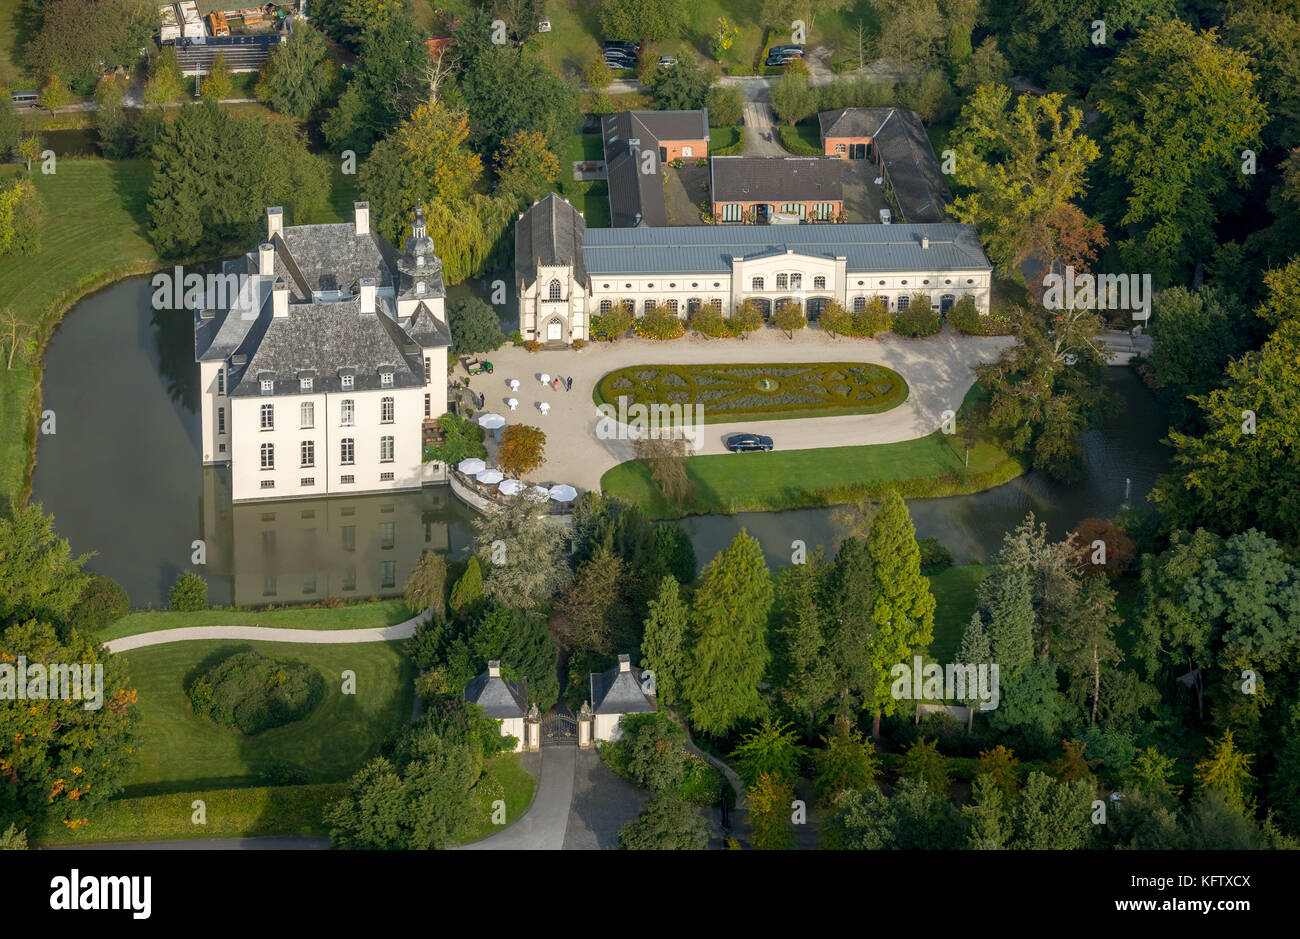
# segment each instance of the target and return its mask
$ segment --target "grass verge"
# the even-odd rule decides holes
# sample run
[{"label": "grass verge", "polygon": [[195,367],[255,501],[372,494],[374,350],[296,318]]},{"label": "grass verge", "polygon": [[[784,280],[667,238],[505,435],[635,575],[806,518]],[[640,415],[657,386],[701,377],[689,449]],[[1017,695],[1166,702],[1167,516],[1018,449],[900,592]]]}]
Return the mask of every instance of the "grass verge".
[{"label": "grass verge", "polygon": [[[478,828],[465,843],[480,840],[498,832],[519,819],[530,806],[537,781],[522,768],[519,753],[502,753],[488,760],[484,766],[484,777],[478,785],[481,812]],[[505,800],[505,826],[493,823],[494,804],[498,800]]]},{"label": "grass verge", "polygon": [[961,638],[976,607],[976,592],[979,584],[992,568],[981,564],[966,564],[949,568],[929,577],[931,591],[936,600],[934,635],[928,651],[928,659],[942,663],[955,662],[960,648]]},{"label": "grass verge", "polygon": [[139,611],[128,614],[95,635],[97,639],[104,641],[156,631],[199,626],[254,626],[297,629],[340,630],[393,626],[412,617],[402,599],[391,599],[357,604],[334,609],[311,608],[270,610],[218,609],[190,612],[162,611]]}]

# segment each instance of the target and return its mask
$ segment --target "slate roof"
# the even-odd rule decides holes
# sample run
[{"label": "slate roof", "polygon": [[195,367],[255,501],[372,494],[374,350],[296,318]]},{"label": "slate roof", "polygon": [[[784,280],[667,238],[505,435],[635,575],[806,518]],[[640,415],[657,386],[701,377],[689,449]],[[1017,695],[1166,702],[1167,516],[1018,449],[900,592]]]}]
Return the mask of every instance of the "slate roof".
[{"label": "slate roof", "polygon": [[524,717],[526,707],[526,682],[522,681],[517,683],[498,677],[492,677],[487,670],[466,684],[464,699],[481,707],[486,716],[493,719],[504,719]]},{"label": "slate roof", "polygon": [[845,162],[836,158],[762,157],[726,156],[711,158],[710,167],[712,201],[716,202],[841,202]]},{"label": "slate roof", "polygon": [[345,294],[355,291],[357,282],[364,277],[374,278],[380,290],[394,286],[393,270],[398,262],[397,252],[381,237],[372,230],[366,235],[356,235],[354,222],[333,224],[292,226],[284,229],[282,237],[276,237],[276,274],[285,277],[294,299],[309,300],[313,291],[341,290]]},{"label": "slate roof", "polygon": [[893,188],[903,222],[916,223],[941,222],[946,220],[945,204],[951,197],[928,136],[918,115],[914,111],[896,108],[847,108],[819,113],[819,123],[823,140],[828,137],[870,137]]},{"label": "slate roof", "polygon": [[[830,259],[845,255],[848,272],[868,272],[969,270],[990,271],[992,267],[979,244],[974,226],[955,223],[934,224],[843,224],[772,226],[693,226],[668,228],[588,229],[584,235],[582,252],[588,276],[625,274],[728,273],[734,257],[751,258],[793,250],[797,253]],[[929,248],[922,248],[922,238],[929,238]]]},{"label": "slate roof", "polygon": [[[662,170],[657,152],[660,140],[708,140],[708,109],[687,111],[627,111],[602,117],[602,136],[613,227],[634,227],[638,225],[664,226],[668,224]],[[654,173],[641,173],[640,154],[648,150],[655,151]],[[629,145],[631,139],[639,142],[635,149]]]},{"label": "slate roof", "polygon": [[622,671],[617,666],[603,673],[590,673],[590,691],[593,710],[595,714],[620,714],[653,713],[658,709],[655,700],[642,692],[639,681],[634,671]]},{"label": "slate roof", "polygon": [[566,200],[555,193],[550,193],[523,213],[516,223],[515,234],[515,255],[516,271],[523,285],[536,281],[538,265],[573,266],[575,276],[580,284],[587,285],[582,246],[586,226],[581,214]]}]

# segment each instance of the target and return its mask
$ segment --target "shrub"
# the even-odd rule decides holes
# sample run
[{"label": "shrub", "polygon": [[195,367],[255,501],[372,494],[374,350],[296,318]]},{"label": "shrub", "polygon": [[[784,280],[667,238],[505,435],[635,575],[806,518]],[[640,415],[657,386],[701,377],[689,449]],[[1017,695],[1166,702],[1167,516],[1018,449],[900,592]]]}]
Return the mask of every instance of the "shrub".
[{"label": "shrub", "polygon": [[921,573],[928,576],[938,573],[952,566],[953,560],[951,553],[937,538],[930,537],[922,539],[918,542],[921,558]]},{"label": "shrub", "polygon": [[711,304],[703,304],[690,314],[689,323],[690,328],[701,335],[712,338],[720,338],[734,334],[727,320],[723,317],[722,312]]},{"label": "shrub", "polygon": [[1011,331],[1010,326],[1003,317],[991,314],[980,314],[972,297],[964,297],[945,313],[947,321],[958,331],[968,335],[988,336],[1009,335]]},{"label": "shrub", "polygon": [[785,302],[780,305],[773,315],[772,324],[788,334],[789,339],[793,339],[793,331],[804,329],[807,324],[807,318],[802,309],[797,303]]},{"label": "shrub", "polygon": [[831,335],[849,335],[853,327],[852,315],[837,301],[833,300],[825,306],[819,319],[819,323],[822,330]]},{"label": "shrub", "polygon": [[222,660],[192,682],[188,691],[194,713],[251,735],[302,719],[322,700],[325,691],[324,680],[317,671],[305,663],[278,661],[251,651],[234,654]]},{"label": "shrub", "polygon": [[883,300],[879,297],[874,297],[869,300],[861,311],[857,311],[851,314],[852,327],[850,331],[850,335],[865,337],[873,337],[878,334],[887,331],[893,327],[893,321]]},{"label": "shrub", "polygon": [[542,347],[542,342],[535,340],[526,340],[523,345],[528,352],[534,353],[540,351]]},{"label": "shrub", "polygon": [[494,351],[507,341],[500,328],[499,319],[495,309],[480,299],[471,297],[450,306],[448,314],[448,325],[453,338],[453,351],[460,356]]},{"label": "shrub", "polygon": [[593,315],[591,319],[592,336],[612,341],[627,332],[633,326],[633,315],[627,303],[615,303],[608,312]]},{"label": "shrub", "polygon": [[190,571],[180,573],[169,591],[169,609],[181,612],[189,612],[205,610],[208,606],[207,597],[207,582],[199,575]]},{"label": "shrub", "polygon": [[753,300],[745,300],[736,308],[731,317],[730,324],[732,331],[746,338],[748,334],[763,327],[763,312]]},{"label": "shrub", "polygon": [[739,124],[743,117],[745,101],[742,89],[739,85],[716,85],[710,89],[706,99],[706,106],[711,122],[719,126]]},{"label": "shrub", "polygon": [[635,321],[634,326],[637,335],[642,338],[661,340],[669,340],[681,337],[686,332],[686,326],[680,317],[665,306],[657,305]]},{"label": "shrub", "polygon": [[933,335],[939,331],[942,325],[940,315],[931,309],[928,297],[919,296],[914,298],[907,308],[896,313],[894,317],[893,330],[899,335],[911,337],[923,337]]},{"label": "shrub", "polygon": [[517,329],[511,331],[509,335],[509,340],[513,346],[518,347],[522,346],[524,342],[521,332]]},{"label": "shrub", "polygon": [[585,342],[582,338],[577,338],[572,341],[572,348],[576,351],[580,350],[585,346]]},{"label": "shrub", "polygon": [[100,630],[130,612],[129,600],[125,590],[115,581],[103,575],[92,574],[83,591],[76,609],[81,621],[89,630]]}]

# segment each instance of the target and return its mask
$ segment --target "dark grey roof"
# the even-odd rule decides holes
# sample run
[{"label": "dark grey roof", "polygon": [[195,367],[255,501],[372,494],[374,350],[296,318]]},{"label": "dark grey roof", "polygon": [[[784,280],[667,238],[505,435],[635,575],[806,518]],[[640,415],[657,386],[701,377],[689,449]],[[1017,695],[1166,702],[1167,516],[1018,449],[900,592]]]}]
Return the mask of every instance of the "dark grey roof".
[{"label": "dark grey roof", "polygon": [[341,391],[340,368],[355,369],[354,390],[376,390],[382,388],[380,372],[385,369],[393,371],[392,388],[419,387],[425,383],[419,348],[394,320],[395,311],[389,298],[377,297],[376,314],[360,313],[360,296],[337,301],[290,303],[286,317],[269,316],[270,305],[264,310],[265,332],[251,354],[245,371],[237,377],[232,370],[232,380],[250,376],[254,381],[239,381],[230,389],[230,395],[260,395],[260,379],[274,377],[276,394],[298,394],[298,379],[303,372],[314,372],[313,392]]},{"label": "dark grey roof", "polygon": [[[661,140],[708,139],[707,110],[693,111],[633,111],[616,113],[602,118],[602,135],[613,227],[666,226],[668,222],[661,163],[657,156],[651,163],[643,163],[642,153],[656,151]],[[654,170],[651,174],[642,171],[648,166]]]},{"label": "dark grey roof", "polygon": [[276,250],[276,275],[284,276],[295,299],[310,299],[311,291],[341,290],[345,295],[355,291],[355,286],[362,277],[374,278],[379,289],[394,286],[393,271],[397,261],[397,253],[374,231],[359,236],[355,234],[355,223],[294,226],[284,229],[282,240],[290,258],[286,261],[285,250]]},{"label": "dark grey roof", "polygon": [[227,358],[239,349],[254,328],[264,307],[269,307],[273,278],[259,277],[256,273],[257,267],[254,254],[223,262],[222,274],[238,276],[247,288],[233,297],[226,297],[226,304],[204,311],[209,315],[197,317],[195,325],[195,361],[213,360],[218,361]]},{"label": "dark grey roof", "polygon": [[645,225],[663,227],[668,224],[662,169],[658,159],[653,164],[654,173],[643,173],[637,152],[622,149],[609,158],[606,164],[612,226],[623,228]]},{"label": "dark grey roof", "polygon": [[882,165],[895,194],[902,221],[914,223],[942,222],[946,220],[945,203],[950,200],[950,194],[922,121],[915,111],[896,108],[846,108],[835,111],[820,112],[819,117],[822,137],[870,137],[876,152],[876,160]]},{"label": "dark grey roof", "polygon": [[657,146],[660,141],[709,140],[708,109],[698,110],[648,111],[624,111],[602,117],[602,131],[607,151],[612,144],[623,143],[630,139],[640,139],[642,148]]},{"label": "dark grey roof", "polygon": [[[844,255],[849,272],[992,270],[973,226],[954,223],[934,224],[834,224],[774,226],[693,226],[666,228],[587,229],[583,242],[583,255],[589,276],[652,273],[729,273],[734,257],[750,258],[788,251],[830,259]],[[922,238],[928,238],[929,248],[922,248]]]},{"label": "dark grey roof", "polygon": [[421,346],[427,348],[438,346],[450,346],[452,340],[447,326],[433,314],[422,301],[412,315],[405,320],[403,327],[408,335]]},{"label": "dark grey roof", "polygon": [[591,700],[594,713],[601,714],[653,713],[658,709],[655,700],[642,692],[639,681],[633,671],[621,671],[618,666],[603,673],[590,673],[590,686]]},{"label": "dark grey roof", "polygon": [[515,261],[517,274],[525,285],[536,280],[538,265],[573,265],[575,276],[581,284],[586,285],[586,273],[582,251],[582,244],[586,226],[581,214],[566,200],[554,193],[550,193],[523,213],[516,223],[515,238]]},{"label": "dark grey roof", "polygon": [[491,677],[488,670],[467,683],[464,694],[465,700],[475,704],[482,708],[486,716],[493,719],[503,719],[523,717],[526,709],[526,684],[522,681],[518,683],[498,677]]},{"label": "dark grey roof", "polygon": [[712,201],[717,202],[828,202],[841,201],[845,162],[835,158],[776,158],[726,156],[712,158],[710,167]]}]

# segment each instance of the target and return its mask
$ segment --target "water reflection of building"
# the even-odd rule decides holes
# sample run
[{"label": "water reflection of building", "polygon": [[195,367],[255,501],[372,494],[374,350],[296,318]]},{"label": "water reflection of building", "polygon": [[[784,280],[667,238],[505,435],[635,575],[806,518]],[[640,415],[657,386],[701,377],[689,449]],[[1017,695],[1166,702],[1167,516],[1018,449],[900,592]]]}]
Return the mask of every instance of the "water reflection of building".
[{"label": "water reflection of building", "polygon": [[401,595],[408,575],[424,550],[448,554],[451,550],[452,495],[447,487],[436,486],[413,492],[339,496],[277,502],[231,503],[229,470],[220,466],[204,468],[203,535],[207,550],[207,575],[210,580],[228,579],[231,602],[241,606],[318,602],[334,596],[347,600]]}]

